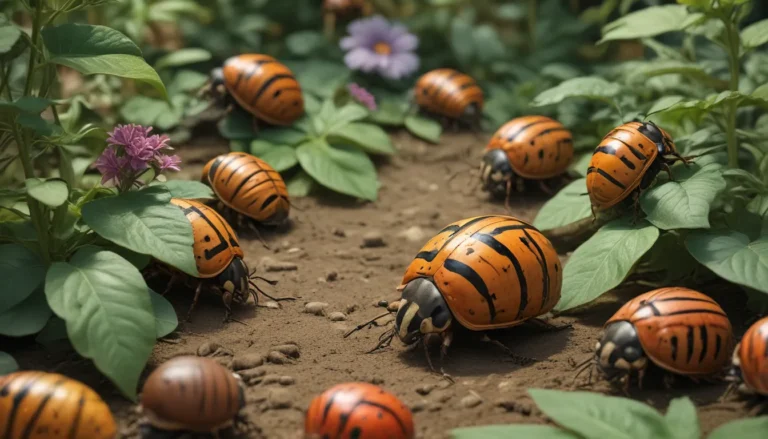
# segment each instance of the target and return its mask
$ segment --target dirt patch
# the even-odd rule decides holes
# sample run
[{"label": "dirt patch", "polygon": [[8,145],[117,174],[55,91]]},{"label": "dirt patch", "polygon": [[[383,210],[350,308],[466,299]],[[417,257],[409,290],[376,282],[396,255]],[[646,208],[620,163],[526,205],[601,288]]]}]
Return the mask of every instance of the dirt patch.
[{"label": "dirt patch", "polygon": [[[447,437],[447,431],[453,427],[505,423],[546,423],[526,393],[527,388],[569,389],[574,378],[573,365],[590,357],[604,321],[621,306],[622,295],[610,295],[595,306],[568,317],[559,317],[553,322],[574,324],[571,329],[549,334],[528,326],[499,331],[493,335],[522,356],[537,358],[538,362],[522,367],[493,346],[477,342],[474,333],[460,334],[442,364],[436,348],[432,358],[457,381],[451,387],[438,375],[430,373],[422,349],[409,352],[396,340],[390,348],[366,355],[385,328],[364,329],[345,340],[343,333],[382,312],[375,304],[381,300],[397,300],[396,288],[406,267],[425,241],[447,224],[469,216],[506,213],[502,203],[489,201],[475,186],[475,165],[479,163],[483,141],[471,135],[445,135],[443,144],[435,147],[402,134],[393,136],[400,155],[380,165],[381,192],[377,203],[357,203],[326,193],[318,197],[295,200],[290,228],[262,233],[272,250],[266,250],[254,236],[244,233],[241,237],[248,265],[259,268],[259,274],[280,282],[266,290],[273,295],[297,297],[296,302],[281,302],[281,309],[255,308],[252,304],[234,309],[233,317],[245,323],[221,323],[225,311],[216,296],[202,298],[190,322],[181,324],[172,343],[159,342],[150,361],[148,371],[173,356],[196,353],[201,344],[214,343],[221,347],[212,355],[227,364],[236,356],[240,365],[252,365],[258,355],[268,359],[263,366],[249,370],[246,414],[250,428],[246,437],[301,438],[304,412],[312,397],[339,382],[357,380],[373,382],[393,391],[414,409],[417,434],[423,438]],[[125,438],[139,437],[135,410],[89,365],[68,350],[31,348],[31,340],[18,340],[9,348],[24,369],[57,370],[92,385],[107,399],[117,415]],[[747,414],[743,402],[717,402],[726,385],[678,381],[670,391],[651,379],[644,390],[632,390],[632,396],[664,410],[671,398],[688,394],[700,408],[703,431]],[[197,179],[205,160],[227,150],[222,142],[210,139],[182,149],[186,177]],[[517,195],[511,202],[514,216],[531,221],[543,198]],[[193,292],[180,289],[168,294],[180,316],[185,316]],[[742,331],[743,301],[740,296],[729,296],[733,304],[732,322]],[[298,345],[299,355],[283,352],[275,356],[276,347],[289,344]],[[603,382],[582,389],[621,394]],[[304,311],[307,302],[327,303],[315,314]],[[377,234],[384,245],[370,246]],[[273,264],[285,263],[279,271]],[[450,183],[447,178],[459,173]]]}]

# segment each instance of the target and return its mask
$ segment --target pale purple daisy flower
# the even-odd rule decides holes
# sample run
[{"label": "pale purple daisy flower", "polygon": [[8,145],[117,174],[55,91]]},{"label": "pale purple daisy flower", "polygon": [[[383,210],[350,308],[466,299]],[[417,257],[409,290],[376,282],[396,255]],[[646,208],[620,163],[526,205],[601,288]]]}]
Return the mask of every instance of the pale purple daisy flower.
[{"label": "pale purple daisy flower", "polygon": [[388,79],[399,79],[415,72],[419,66],[419,58],[413,53],[418,46],[418,38],[409,32],[403,25],[390,23],[381,16],[370,17],[353,21],[348,27],[349,36],[342,39],[340,45],[347,53],[344,59],[347,66],[353,70],[360,70],[367,73],[375,72]]},{"label": "pale purple daisy flower", "polygon": [[350,94],[356,101],[360,103],[366,107],[371,111],[376,111],[377,107],[376,101],[374,96],[364,88],[355,83],[352,83],[347,86],[347,88]]}]

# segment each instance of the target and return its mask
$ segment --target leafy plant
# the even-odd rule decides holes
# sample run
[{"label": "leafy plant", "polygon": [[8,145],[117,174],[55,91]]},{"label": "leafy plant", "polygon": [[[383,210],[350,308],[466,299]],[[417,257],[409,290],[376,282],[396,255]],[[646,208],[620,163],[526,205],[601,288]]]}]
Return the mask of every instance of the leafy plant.
[{"label": "leafy plant", "polygon": [[[696,408],[688,397],[671,400],[665,415],[642,403],[626,398],[606,396],[590,392],[568,392],[530,388],[529,393],[538,406],[558,426],[532,425],[495,425],[455,429],[450,432],[453,439],[493,438],[546,439],[599,439],[607,437],[621,439],[702,439]],[[768,434],[768,416],[734,421],[721,426],[708,435],[706,439],[749,438],[761,438]]]}]

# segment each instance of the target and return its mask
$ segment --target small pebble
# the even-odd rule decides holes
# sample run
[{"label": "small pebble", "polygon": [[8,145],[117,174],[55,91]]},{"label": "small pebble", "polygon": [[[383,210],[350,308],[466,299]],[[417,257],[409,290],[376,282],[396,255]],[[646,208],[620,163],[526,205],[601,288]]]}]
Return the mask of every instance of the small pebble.
[{"label": "small pebble", "polygon": [[297,344],[292,343],[288,343],[288,344],[276,346],[272,348],[272,350],[283,354],[289,357],[296,358],[300,358],[300,350]]},{"label": "small pebble", "polygon": [[357,304],[350,304],[345,307],[345,310],[346,314],[350,314],[358,310],[359,308]]},{"label": "small pebble", "polygon": [[472,408],[477,406],[482,403],[482,398],[474,392],[462,398],[460,402],[461,406],[465,408]]},{"label": "small pebble", "polygon": [[338,312],[333,312],[328,315],[328,317],[330,320],[335,322],[348,320],[347,319],[347,317],[344,313],[336,311]]},{"label": "small pebble", "polygon": [[388,301],[384,300],[379,300],[375,305],[375,306],[380,307],[388,307],[389,303]]},{"label": "small pebble", "polygon": [[426,234],[422,228],[418,226],[413,226],[399,233],[397,236],[402,237],[411,242],[422,242],[424,239]]},{"label": "small pebble", "polygon": [[420,400],[415,402],[410,405],[410,408],[412,412],[417,413],[425,410],[428,404],[429,403],[425,400]]},{"label": "small pebble", "polygon": [[294,361],[289,357],[282,353],[277,351],[271,351],[267,357],[267,361],[274,364],[290,364]]},{"label": "small pebble", "polygon": [[297,253],[301,252],[301,248],[295,247],[293,247],[287,250],[288,255],[289,254]]},{"label": "small pebble", "polygon": [[442,408],[442,406],[438,403],[432,402],[427,405],[427,410],[431,412],[437,412],[441,410]]},{"label": "small pebble", "polygon": [[341,237],[346,237],[346,234],[344,230],[339,228],[337,228],[333,230],[333,234],[336,236]]},{"label": "small pebble", "polygon": [[281,376],[279,379],[279,384],[286,386],[292,385],[295,383],[295,379],[293,377],[289,376]]},{"label": "small pebble", "polygon": [[234,357],[232,361],[232,368],[236,371],[255,368],[264,364],[264,357],[258,353],[253,352],[240,355]]},{"label": "small pebble", "polygon": [[213,355],[213,354],[222,347],[218,343],[212,342],[205,342],[198,347],[197,352],[197,356],[205,357]]},{"label": "small pebble", "polygon": [[294,271],[298,269],[298,265],[293,262],[279,261],[269,257],[264,257],[260,260],[260,264],[266,272],[275,272],[290,271]]},{"label": "small pebble", "polygon": [[436,392],[435,391],[434,397],[435,401],[437,401],[443,403],[447,402],[449,400],[453,397],[453,393],[451,391],[445,390],[440,390]]},{"label": "small pebble", "polygon": [[416,392],[420,394],[425,396],[429,394],[434,390],[436,386],[433,384],[425,384],[421,385],[416,388]]},{"label": "small pebble", "polygon": [[278,303],[279,302],[271,301],[267,301],[264,306],[270,309],[279,309],[280,307]]},{"label": "small pebble", "polygon": [[338,278],[338,272],[334,271],[331,271],[327,273],[325,279],[327,280],[325,281],[331,282],[336,281]]},{"label": "small pebble", "polygon": [[363,237],[362,248],[371,248],[382,247],[386,245],[383,236],[378,231],[373,231],[366,233]]},{"label": "small pebble", "polygon": [[303,312],[307,313],[320,316],[325,314],[325,310],[329,305],[328,303],[320,302],[310,302],[305,305],[305,311]]},{"label": "small pebble", "polygon": [[279,383],[280,379],[280,375],[274,375],[270,374],[263,377],[262,384],[266,385]]},{"label": "small pebble", "polygon": [[269,392],[267,399],[269,408],[274,409],[286,409],[291,407],[294,398],[291,392],[285,389],[281,388],[272,388]]},{"label": "small pebble", "polygon": [[259,367],[250,369],[238,371],[237,373],[244,381],[249,382],[254,379],[263,377],[266,373],[266,369]]}]

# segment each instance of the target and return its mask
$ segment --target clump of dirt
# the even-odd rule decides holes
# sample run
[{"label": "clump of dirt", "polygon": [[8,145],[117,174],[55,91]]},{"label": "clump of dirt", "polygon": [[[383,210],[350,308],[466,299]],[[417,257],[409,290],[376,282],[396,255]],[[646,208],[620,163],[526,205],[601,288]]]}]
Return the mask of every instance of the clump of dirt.
[{"label": "clump of dirt", "polygon": [[[632,295],[613,294],[571,316],[554,318],[553,323],[573,325],[570,329],[552,333],[525,326],[493,332],[494,337],[520,355],[538,360],[523,366],[492,345],[478,342],[476,333],[459,334],[442,363],[436,346],[432,353],[437,367],[454,377],[455,385],[429,370],[423,350],[407,351],[396,339],[389,348],[366,354],[388,327],[378,326],[343,337],[351,328],[384,312],[379,301],[395,301],[404,270],[423,244],[445,225],[462,218],[484,214],[506,214],[503,203],[492,201],[476,187],[478,165],[484,144],[472,135],[445,135],[441,146],[430,145],[400,134],[393,137],[400,154],[379,166],[381,189],[377,203],[355,202],[326,192],[310,198],[293,200],[292,225],[284,230],[261,231],[271,250],[266,250],[255,236],[245,231],[240,236],[247,263],[262,275],[280,282],[267,291],[270,295],[297,297],[297,301],[235,307],[233,317],[241,322],[221,323],[224,312],[220,299],[212,295],[202,298],[189,322],[183,323],[169,341],[158,343],[146,371],[177,355],[206,355],[240,371],[248,385],[244,424],[239,432],[242,437],[301,438],[305,411],[312,398],[334,384],[349,381],[364,381],[379,384],[398,395],[413,410],[419,438],[447,437],[450,428],[486,424],[547,422],[525,391],[529,388],[571,389],[575,366],[591,356],[603,323]],[[139,438],[138,412],[89,365],[66,350],[44,350],[23,339],[12,351],[24,369],[57,370],[97,388],[116,412],[124,438]],[[726,385],[678,381],[670,391],[655,382],[630,394],[663,410],[671,398],[688,394],[699,407],[704,432],[747,414],[743,402],[717,402]],[[179,149],[185,160],[184,177],[197,180],[205,161],[227,149],[222,141],[204,140]],[[544,199],[541,195],[512,195],[512,215],[531,222]],[[192,291],[181,288],[168,294],[181,319],[192,301]],[[729,295],[737,317],[730,317],[740,332],[744,306],[740,296]],[[580,389],[622,394],[603,381]],[[472,145],[470,158],[465,157],[468,145]]]}]

